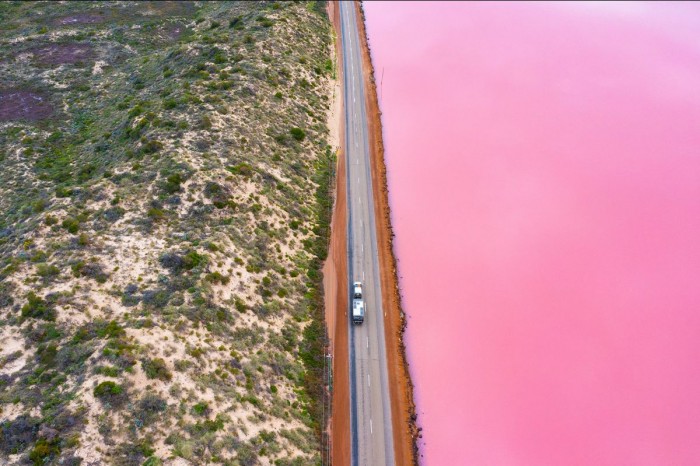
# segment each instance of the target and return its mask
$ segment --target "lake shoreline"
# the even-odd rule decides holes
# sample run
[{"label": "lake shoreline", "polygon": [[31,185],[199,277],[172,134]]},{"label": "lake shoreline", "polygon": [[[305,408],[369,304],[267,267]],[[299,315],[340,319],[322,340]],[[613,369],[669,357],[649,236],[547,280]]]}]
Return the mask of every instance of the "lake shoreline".
[{"label": "lake shoreline", "polygon": [[356,2],[358,25],[362,48],[366,106],[369,121],[368,121],[374,205],[383,303],[385,313],[385,333],[394,440],[396,464],[418,464],[418,452],[417,441],[420,436],[413,393],[414,389],[410,375],[403,336],[407,325],[406,317],[401,306],[401,298],[393,242],[394,235],[391,223],[391,213],[389,201],[381,117],[378,101],[374,71],[365,25],[365,15],[361,4]]}]

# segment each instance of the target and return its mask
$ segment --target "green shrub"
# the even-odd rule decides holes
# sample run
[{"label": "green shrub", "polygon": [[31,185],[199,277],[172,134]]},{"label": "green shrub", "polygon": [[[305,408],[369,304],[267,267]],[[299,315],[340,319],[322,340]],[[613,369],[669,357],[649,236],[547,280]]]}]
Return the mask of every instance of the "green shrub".
[{"label": "green shrub", "polygon": [[71,196],[73,192],[72,189],[66,188],[60,186],[56,188],[55,193],[56,197],[61,198],[66,198]]},{"label": "green shrub", "polygon": [[223,64],[227,62],[225,55],[224,56],[223,52],[218,52],[214,55],[213,59],[214,63],[219,64]]},{"label": "green shrub", "polygon": [[98,374],[110,377],[118,377],[122,370],[118,367],[110,366],[99,366],[95,368],[95,373]]},{"label": "green shrub", "polygon": [[112,320],[108,323],[99,326],[96,332],[97,336],[104,338],[114,338],[126,335],[125,331],[116,320]]},{"label": "green shrub", "polygon": [[62,227],[72,234],[76,234],[80,228],[80,224],[78,220],[73,218],[65,218],[62,223]]},{"label": "green shrub", "polygon": [[47,201],[43,199],[40,199],[32,203],[32,208],[34,212],[35,213],[39,213],[45,210],[45,209],[48,205]]},{"label": "green shrub", "polygon": [[74,277],[81,277],[81,276],[94,279],[99,283],[105,283],[109,277],[107,273],[105,273],[101,265],[96,263],[86,263],[83,261],[79,261],[71,264],[71,269]]},{"label": "green shrub", "polygon": [[165,217],[165,212],[162,210],[158,208],[152,207],[147,212],[147,216],[152,219],[155,220],[159,220]]},{"label": "green shrub", "polygon": [[172,375],[170,371],[169,371],[165,362],[162,358],[158,358],[154,359],[144,358],[141,362],[142,367],[146,375],[150,379],[157,379],[165,381],[168,381],[172,379]]},{"label": "green shrub", "polygon": [[90,240],[88,235],[85,233],[81,233],[78,238],[78,242],[77,240],[78,245],[82,246],[86,246],[90,244]]},{"label": "green shrub", "polygon": [[198,422],[193,425],[187,426],[186,429],[191,434],[196,436],[207,433],[212,433],[223,429],[224,425],[224,420],[218,414],[216,418],[217,419],[213,420],[208,419],[202,422]]},{"label": "green shrub", "polygon": [[187,370],[188,368],[192,366],[192,362],[188,360],[184,359],[180,360],[175,360],[174,365],[175,370],[179,372],[183,372]]},{"label": "green shrub", "polygon": [[47,261],[46,260],[47,258],[47,254],[43,251],[39,250],[35,250],[30,258],[30,261],[34,263]]},{"label": "green shrub", "polygon": [[160,466],[163,464],[161,460],[157,457],[152,456],[148,458],[145,461],[142,466]]},{"label": "green shrub", "polygon": [[254,172],[252,166],[247,163],[243,162],[235,165],[236,166],[231,166],[227,167],[228,171],[235,175],[240,175],[246,177],[251,177]]},{"label": "green shrub", "polygon": [[57,266],[53,265],[43,264],[37,264],[37,275],[43,278],[49,278],[57,276],[60,274],[60,270]]},{"label": "green shrub", "polygon": [[235,307],[238,312],[242,313],[247,311],[247,307],[245,303],[240,298],[236,298],[235,301]]},{"label": "green shrub", "polygon": [[207,259],[206,255],[202,255],[198,253],[194,249],[186,254],[183,258],[184,269],[190,270],[201,265],[207,264]]},{"label": "green shrub", "polygon": [[124,390],[122,386],[111,381],[100,382],[94,389],[93,392],[96,397],[100,399],[108,401],[120,396],[123,394]]},{"label": "green shrub", "polygon": [[57,345],[52,343],[53,344],[40,344],[37,348],[37,358],[40,364],[42,364],[48,367],[53,367],[55,363],[56,357],[58,353]]},{"label": "green shrub", "polygon": [[193,414],[194,414],[202,416],[207,415],[210,411],[209,407],[207,402],[202,401],[196,404],[192,407],[192,410]]},{"label": "green shrub", "polygon": [[50,321],[54,321],[56,317],[55,310],[50,307],[43,299],[39,297],[33,292],[29,292],[27,296],[28,302],[21,308],[21,315],[23,319],[28,318],[35,318]]},{"label": "green shrub", "polygon": [[164,144],[159,141],[155,140],[149,140],[145,142],[141,148],[141,152],[144,154],[151,154],[156,152],[160,150],[165,146],[162,145]]},{"label": "green shrub", "polygon": [[52,457],[56,456],[61,452],[56,440],[50,441],[43,439],[39,439],[29,454],[29,458],[35,466],[43,465],[49,462]]},{"label": "green shrub", "polygon": [[171,175],[167,177],[163,189],[169,194],[173,194],[181,190],[181,185],[183,181],[182,176],[178,173]]},{"label": "green shrub", "polygon": [[230,281],[230,277],[223,275],[216,271],[211,273],[210,273],[205,276],[205,280],[212,283],[217,283],[225,285],[229,283]]},{"label": "green shrub", "polygon": [[272,26],[274,24],[272,20],[263,16],[260,16],[256,18],[256,21],[260,23],[263,27],[268,28]]}]

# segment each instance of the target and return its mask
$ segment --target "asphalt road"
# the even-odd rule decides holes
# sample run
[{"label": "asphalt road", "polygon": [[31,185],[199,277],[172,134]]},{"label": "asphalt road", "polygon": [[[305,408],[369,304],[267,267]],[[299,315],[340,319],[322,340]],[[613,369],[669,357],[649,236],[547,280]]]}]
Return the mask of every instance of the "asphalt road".
[{"label": "asphalt road", "polygon": [[[344,65],[344,100],[345,108],[348,220],[348,290],[352,290],[352,282],[361,280],[367,309],[364,324],[354,325],[349,314],[345,324],[350,326],[349,343],[351,442],[352,465],[394,465],[393,436],[384,329],[384,313],[382,305],[375,222],[364,84],[362,70],[362,58],[354,2],[340,1],[341,36]],[[351,311],[351,297],[348,295],[348,304]]]}]

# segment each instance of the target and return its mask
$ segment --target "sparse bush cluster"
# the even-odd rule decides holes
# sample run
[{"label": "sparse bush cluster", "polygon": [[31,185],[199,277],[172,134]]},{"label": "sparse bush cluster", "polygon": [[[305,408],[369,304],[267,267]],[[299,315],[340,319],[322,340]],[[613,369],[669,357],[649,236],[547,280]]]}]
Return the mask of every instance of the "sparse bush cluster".
[{"label": "sparse bush cluster", "polygon": [[22,307],[21,312],[22,318],[30,318],[41,319],[49,321],[55,320],[56,316],[56,312],[51,303],[47,302],[33,292],[29,292],[27,296],[27,303]]},{"label": "sparse bush cluster", "polygon": [[152,359],[146,358],[141,361],[142,367],[146,375],[149,379],[159,379],[164,381],[168,381],[172,379],[172,375],[167,366],[165,362],[162,358],[158,358]]}]

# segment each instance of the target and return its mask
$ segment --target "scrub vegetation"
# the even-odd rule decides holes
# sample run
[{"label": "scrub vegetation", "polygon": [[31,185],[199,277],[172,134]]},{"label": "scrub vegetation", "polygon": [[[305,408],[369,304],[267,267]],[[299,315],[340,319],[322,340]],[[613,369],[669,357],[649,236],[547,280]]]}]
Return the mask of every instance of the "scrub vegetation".
[{"label": "scrub vegetation", "polygon": [[86,464],[153,465],[166,464],[297,465],[320,464],[325,341],[320,270],[327,249],[335,162],[326,122],[332,96],[333,64],[330,27],[323,2],[2,2],[0,10],[0,228],[0,464]]}]

